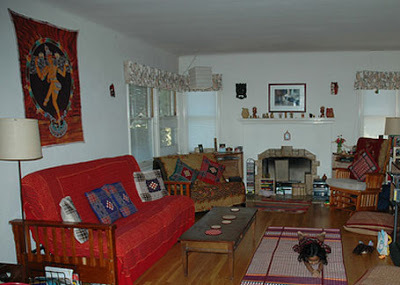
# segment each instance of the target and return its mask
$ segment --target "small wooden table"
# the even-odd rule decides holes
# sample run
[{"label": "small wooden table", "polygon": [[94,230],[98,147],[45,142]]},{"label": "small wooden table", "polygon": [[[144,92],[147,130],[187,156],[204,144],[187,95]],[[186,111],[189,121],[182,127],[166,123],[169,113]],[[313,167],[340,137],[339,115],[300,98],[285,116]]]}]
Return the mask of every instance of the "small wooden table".
[{"label": "small wooden table", "polygon": [[[234,250],[236,249],[246,233],[251,226],[253,227],[253,246],[255,249],[255,220],[257,209],[255,208],[246,208],[240,207],[238,212],[231,212],[230,207],[214,207],[188,230],[180,237],[183,267],[185,276],[188,276],[188,252],[221,253],[228,254],[228,260],[232,280],[234,276]],[[221,225],[222,234],[216,236],[206,235],[205,232],[213,225]],[[232,223],[226,225],[221,223],[224,215],[235,215],[236,219],[232,220]]]}]

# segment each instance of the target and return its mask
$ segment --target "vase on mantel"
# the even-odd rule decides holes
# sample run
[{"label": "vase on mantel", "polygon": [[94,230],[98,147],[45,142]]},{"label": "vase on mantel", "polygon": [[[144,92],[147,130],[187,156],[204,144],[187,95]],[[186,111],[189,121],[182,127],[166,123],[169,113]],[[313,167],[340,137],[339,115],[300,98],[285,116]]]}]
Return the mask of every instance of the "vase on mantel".
[{"label": "vase on mantel", "polygon": [[337,153],[340,154],[342,153],[342,145],[341,144],[337,144]]}]

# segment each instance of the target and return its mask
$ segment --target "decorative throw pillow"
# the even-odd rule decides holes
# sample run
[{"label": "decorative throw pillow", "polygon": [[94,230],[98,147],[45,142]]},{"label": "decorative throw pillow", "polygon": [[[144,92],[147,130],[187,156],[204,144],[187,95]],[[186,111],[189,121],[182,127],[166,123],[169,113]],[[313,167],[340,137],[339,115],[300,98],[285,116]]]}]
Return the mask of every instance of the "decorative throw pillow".
[{"label": "decorative throw pillow", "polygon": [[100,222],[104,224],[110,224],[114,222],[121,217],[120,213],[118,208],[107,189],[103,186],[102,188],[98,188],[91,191],[85,193],[91,207],[95,213]]},{"label": "decorative throw pillow", "polygon": [[360,181],[365,181],[367,173],[371,173],[378,172],[379,168],[377,164],[369,153],[368,151],[364,151],[358,158],[357,160],[352,163],[349,167],[349,169],[356,179]]},{"label": "decorative throw pillow", "polygon": [[198,177],[198,179],[210,184],[218,184],[225,168],[225,166],[217,163],[208,159],[204,155],[203,159]]},{"label": "decorative throw pillow", "polygon": [[[61,208],[61,216],[63,221],[66,222],[74,222],[78,223],[82,222],[81,218],[79,214],[74,205],[70,196],[66,196],[61,200],[59,204]],[[75,237],[81,244],[87,241],[89,237],[89,234],[87,229],[78,228],[74,228],[74,235]]]},{"label": "decorative throw pillow", "polygon": [[168,193],[165,188],[162,178],[160,170],[150,170],[152,171],[140,172],[133,172],[134,179],[138,193],[140,197],[143,202],[153,201],[161,198],[169,194]]},{"label": "decorative throw pillow", "polygon": [[169,178],[169,180],[174,181],[188,181],[193,182],[197,179],[198,172],[197,170],[192,168],[178,158],[176,164],[174,172]]},{"label": "decorative throw pillow", "polygon": [[123,217],[127,217],[132,214],[137,212],[137,208],[136,207],[132,202],[126,191],[123,186],[119,181],[118,183],[108,184],[103,187],[107,189],[112,197],[120,212]]},{"label": "decorative throw pillow", "polygon": [[360,211],[354,213],[349,219],[343,227],[347,230],[353,232],[361,234],[372,235],[377,236],[378,232],[382,230],[386,231],[389,234],[393,232],[394,224],[394,218],[391,214],[379,212]]}]

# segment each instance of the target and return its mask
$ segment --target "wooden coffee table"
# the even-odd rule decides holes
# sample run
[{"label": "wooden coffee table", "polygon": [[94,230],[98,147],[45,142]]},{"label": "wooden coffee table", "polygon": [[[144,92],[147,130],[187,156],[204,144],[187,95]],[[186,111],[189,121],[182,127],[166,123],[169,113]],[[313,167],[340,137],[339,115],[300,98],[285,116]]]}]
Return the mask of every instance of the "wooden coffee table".
[{"label": "wooden coffee table", "polygon": [[[253,227],[253,248],[255,248],[255,220],[257,209],[255,208],[246,208],[240,207],[238,212],[232,212],[230,207],[214,207],[179,238],[181,243],[183,267],[185,276],[188,274],[188,252],[221,253],[228,254],[228,260],[232,280],[234,276],[234,252],[240,243],[246,233],[251,226]],[[209,230],[212,225],[221,225],[222,234],[214,236],[205,234],[206,231]],[[224,215],[235,215],[236,217],[231,224],[221,224]]]}]

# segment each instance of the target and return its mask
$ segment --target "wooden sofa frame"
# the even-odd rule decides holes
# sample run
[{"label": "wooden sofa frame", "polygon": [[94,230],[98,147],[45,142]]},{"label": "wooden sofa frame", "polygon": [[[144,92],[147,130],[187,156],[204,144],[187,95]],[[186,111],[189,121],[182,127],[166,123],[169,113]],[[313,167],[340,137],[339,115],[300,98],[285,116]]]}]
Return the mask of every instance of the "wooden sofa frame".
[{"label": "wooden sofa frame", "polygon": [[[80,281],[91,283],[110,284],[117,285],[117,262],[115,236],[116,224],[72,223],[68,222],[48,221],[15,219],[10,222],[14,237],[17,258],[17,262],[23,266],[24,275],[25,282],[29,282],[28,278],[44,276],[44,266],[49,265],[60,267],[73,268],[79,275]],[[89,255],[83,257],[76,249],[78,242],[71,233],[74,228],[87,229],[89,233],[89,240],[87,241],[89,250]],[[190,182],[165,182],[166,189],[170,195],[185,195],[190,197]],[[42,244],[39,243],[38,239],[33,240],[30,233],[36,237],[41,236]],[[54,250],[50,253],[47,249],[53,245]],[[44,246],[44,251],[40,250]]]}]

